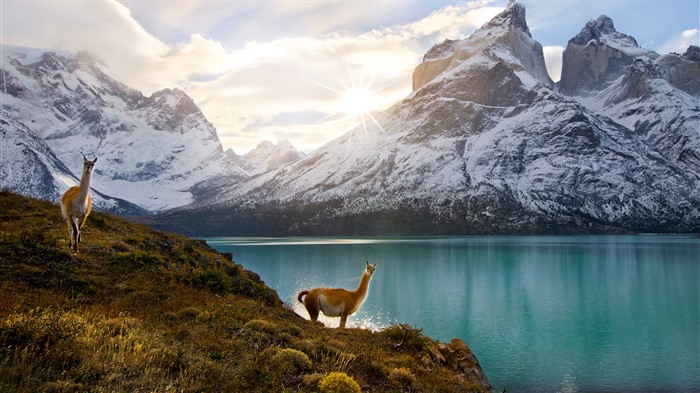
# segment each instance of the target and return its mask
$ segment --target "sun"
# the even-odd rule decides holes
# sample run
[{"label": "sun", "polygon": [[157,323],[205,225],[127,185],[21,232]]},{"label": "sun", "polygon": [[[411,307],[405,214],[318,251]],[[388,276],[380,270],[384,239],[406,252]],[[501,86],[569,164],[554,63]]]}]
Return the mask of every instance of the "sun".
[{"label": "sun", "polygon": [[322,120],[340,117],[341,121],[348,125],[351,131],[361,125],[365,134],[369,135],[368,123],[373,123],[379,131],[384,132],[383,126],[375,116],[379,113],[386,114],[383,109],[386,105],[386,98],[382,92],[387,87],[393,85],[397,81],[392,81],[378,88],[373,87],[376,76],[367,77],[363,66],[359,71],[353,70],[346,58],[347,77],[338,76],[337,83],[340,87],[334,88],[313,79],[308,79],[312,82],[336,94],[334,99],[330,100],[326,117]]},{"label": "sun", "polygon": [[378,109],[381,105],[381,101],[377,95],[369,89],[362,87],[354,87],[342,92],[339,98],[338,107],[339,111],[347,114],[351,116],[362,116]]}]

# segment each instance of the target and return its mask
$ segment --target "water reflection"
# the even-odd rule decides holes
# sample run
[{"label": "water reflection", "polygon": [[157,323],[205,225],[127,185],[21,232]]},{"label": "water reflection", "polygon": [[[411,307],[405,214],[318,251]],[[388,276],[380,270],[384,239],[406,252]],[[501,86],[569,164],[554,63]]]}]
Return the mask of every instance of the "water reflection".
[{"label": "water reflection", "polygon": [[[298,291],[319,286],[356,288],[366,259],[380,261],[363,308],[348,319],[348,323],[374,328],[404,322],[423,328],[428,335],[447,341],[454,337],[461,337],[473,348],[495,388],[508,387],[510,391],[640,391],[645,390],[700,391],[700,268],[700,239],[686,236],[584,236],[576,237],[357,238],[207,239],[215,248],[233,253],[236,261],[259,274],[299,315],[308,316],[296,299]],[[336,317],[329,322],[334,328],[339,323]]]}]

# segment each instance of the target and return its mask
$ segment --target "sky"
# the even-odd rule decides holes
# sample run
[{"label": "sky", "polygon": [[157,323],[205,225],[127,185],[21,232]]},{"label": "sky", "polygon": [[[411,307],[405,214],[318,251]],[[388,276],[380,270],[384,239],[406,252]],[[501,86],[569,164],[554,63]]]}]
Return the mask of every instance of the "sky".
[{"label": "sky", "polygon": [[[296,148],[309,152],[371,119],[368,113],[384,110],[410,94],[412,73],[430,47],[446,39],[463,39],[508,6],[508,0],[442,1],[404,0],[354,0],[334,1],[300,0],[255,1],[235,0],[0,0],[0,41],[5,51],[8,46],[90,52],[108,74],[146,95],[165,88],[179,88],[192,97],[216,129],[223,145],[242,155],[264,141],[290,140]],[[662,54],[685,51],[689,45],[700,45],[700,2],[696,0],[519,0],[526,7],[527,20],[532,36],[543,45],[548,70],[555,81],[559,79],[562,52],[568,41],[590,20],[604,14],[612,18],[618,31],[635,37],[640,46]]]}]

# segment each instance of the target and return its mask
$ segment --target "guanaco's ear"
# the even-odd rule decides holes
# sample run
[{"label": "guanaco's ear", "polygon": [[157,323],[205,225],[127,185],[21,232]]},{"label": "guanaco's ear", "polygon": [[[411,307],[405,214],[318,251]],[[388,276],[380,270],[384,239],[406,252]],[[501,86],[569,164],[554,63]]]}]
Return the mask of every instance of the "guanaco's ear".
[{"label": "guanaco's ear", "polygon": [[378,261],[375,261],[375,264],[374,262],[373,266],[375,269],[378,264]]},{"label": "guanaco's ear", "polygon": [[369,261],[370,260],[366,260],[366,266],[369,267],[370,266]]},{"label": "guanaco's ear", "polygon": [[93,161],[93,163],[96,163],[97,159],[97,157],[96,155]]},{"label": "guanaco's ear", "polygon": [[84,158],[83,156],[84,160],[84,161],[88,161],[88,160],[84,154]]}]

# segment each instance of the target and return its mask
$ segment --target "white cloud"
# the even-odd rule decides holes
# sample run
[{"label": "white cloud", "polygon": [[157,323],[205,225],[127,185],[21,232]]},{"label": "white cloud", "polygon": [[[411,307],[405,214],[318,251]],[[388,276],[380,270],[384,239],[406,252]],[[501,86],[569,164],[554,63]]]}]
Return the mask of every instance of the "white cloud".
[{"label": "white cloud", "polygon": [[690,45],[700,46],[700,30],[697,28],[686,30],[666,41],[658,50],[659,53],[664,54],[671,53],[669,52],[684,53]]},{"label": "white cloud", "polygon": [[562,46],[543,46],[543,53],[546,66],[550,77],[554,82],[558,82],[561,78],[562,64],[563,60],[562,58],[563,52],[565,48]]},{"label": "white cloud", "polygon": [[229,55],[235,60],[227,73],[212,81],[194,84],[189,92],[200,105],[209,119],[215,124],[225,143],[231,143],[235,150],[245,152],[264,139],[290,139],[301,148],[314,148],[348,130],[336,119],[321,120],[312,124],[297,124],[293,122],[270,124],[279,114],[291,114],[303,112],[318,112],[321,118],[339,112],[340,92],[353,84],[370,84],[375,89],[386,86],[381,92],[382,104],[387,106],[410,93],[410,74],[421,57],[395,37],[365,35],[357,37],[339,35],[322,38],[290,38],[267,43],[251,43]]},{"label": "white cloud", "polygon": [[130,10],[116,1],[75,2],[47,1],[40,2],[6,2],[3,6],[2,33],[2,43],[11,45],[71,51],[75,52],[86,50],[102,62],[108,65],[115,75],[127,76],[123,81],[133,86],[139,84],[140,79],[138,75],[149,75],[152,79],[150,85],[167,86],[168,81],[158,77],[158,72],[148,72],[155,66],[159,66],[158,59],[167,55],[172,48],[144,30],[130,15]]},{"label": "white cloud", "polygon": [[[224,144],[243,154],[263,140],[289,139],[300,149],[315,148],[349,130],[353,120],[339,113],[340,91],[353,84],[372,85],[384,108],[410,94],[412,71],[430,46],[447,38],[464,37],[494,16],[502,8],[483,6],[491,2],[474,2],[461,6],[446,6],[417,21],[367,31],[359,34],[347,31],[354,21],[364,16],[371,19],[362,3],[345,2],[259,3],[223,2],[164,2],[126,3],[132,10],[113,0],[94,2],[10,2],[3,4],[2,39],[4,44],[75,51],[87,50],[107,66],[108,72],[124,83],[147,94],[166,87],[180,87],[193,97],[216,128]],[[271,31],[286,23],[303,34],[264,41],[251,41],[233,50],[226,47],[231,41],[222,36],[212,37],[213,31],[229,28],[249,27],[254,23],[267,23]],[[378,2],[377,14],[398,13],[405,2]],[[245,16],[251,14],[263,19],[246,20]],[[175,42],[165,43],[173,37],[180,37]]]},{"label": "white cloud", "polygon": [[[412,72],[429,46],[449,36],[453,38],[465,35],[483,24],[501,10],[497,8],[474,8],[447,6],[414,23],[389,27],[382,30],[374,30],[358,35],[336,33],[323,36],[281,39],[266,43],[250,43],[243,48],[234,52],[231,56],[246,60],[238,64],[225,75],[211,82],[201,84],[191,89],[191,93],[201,105],[205,113],[217,126],[222,139],[237,150],[246,151],[263,139],[290,139],[302,149],[315,148],[347,131],[352,124],[351,119],[331,115],[339,111],[338,104],[342,98],[339,92],[352,84],[371,84],[372,89],[381,89],[378,93],[382,109],[398,101],[410,93]],[[267,124],[276,114],[291,113],[314,111],[330,117],[311,124],[283,123]],[[236,94],[244,87],[246,94]]]}]

